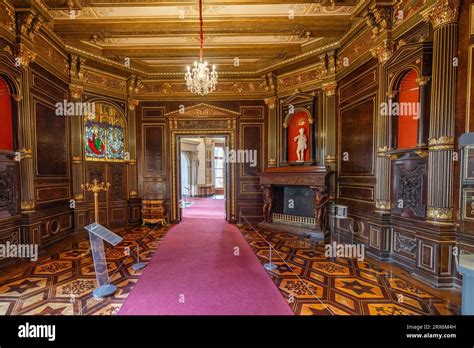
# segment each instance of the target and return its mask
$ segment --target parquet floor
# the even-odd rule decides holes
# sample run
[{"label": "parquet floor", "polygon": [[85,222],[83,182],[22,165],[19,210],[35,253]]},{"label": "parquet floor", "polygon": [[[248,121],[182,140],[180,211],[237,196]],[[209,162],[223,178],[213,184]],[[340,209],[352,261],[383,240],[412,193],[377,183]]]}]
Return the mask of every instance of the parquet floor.
[{"label": "parquet floor", "polygon": [[150,260],[169,228],[159,228],[139,227],[118,232],[124,239],[115,247],[111,248],[106,245],[106,255],[111,282],[118,287],[114,296],[98,300],[93,298],[92,291],[96,286],[96,282],[88,235],[82,232],[78,238],[63,249],[33,263],[29,263],[27,267],[20,267],[16,274],[2,275],[0,279],[0,314],[31,315],[110,315],[116,314],[138,279],[143,270],[134,271],[131,267],[136,261],[136,246],[139,245],[140,260],[145,262]]},{"label": "parquet floor", "polygon": [[446,315],[459,314],[460,293],[456,290],[437,290],[415,280],[406,272],[396,267],[383,263],[379,263],[366,258],[362,263],[356,259],[338,258],[326,258],[324,244],[293,234],[259,228],[257,234],[250,226],[240,228],[242,233],[262,263],[268,263],[269,251],[268,243],[262,237],[270,243],[280,256],[273,254],[272,259],[277,266],[275,270],[268,272],[284,297],[288,300],[294,312],[300,315]]},{"label": "parquet floor", "polygon": [[[267,271],[296,314],[309,315],[442,315],[459,314],[460,295],[458,290],[437,290],[417,281],[404,271],[392,265],[367,259],[361,263],[354,259],[326,258],[324,254],[324,246],[308,239],[288,233],[258,229],[262,237],[249,227],[239,227],[242,233],[262,264],[268,261],[268,245],[262,238],[269,240],[282,258],[274,254],[272,258],[278,269]],[[109,273],[118,290],[112,297],[100,300],[92,298],[92,290],[97,286],[87,233],[80,234],[69,242],[62,242],[36,262],[10,266],[8,274],[3,270],[0,275],[0,315],[112,315],[116,314],[137,281],[142,271],[134,271],[131,267],[136,261],[133,250],[139,245],[140,259],[145,262],[151,258],[170,228],[153,229],[148,227],[138,227],[118,232],[124,239],[118,246],[106,250]],[[132,251],[130,257],[126,249]]]}]

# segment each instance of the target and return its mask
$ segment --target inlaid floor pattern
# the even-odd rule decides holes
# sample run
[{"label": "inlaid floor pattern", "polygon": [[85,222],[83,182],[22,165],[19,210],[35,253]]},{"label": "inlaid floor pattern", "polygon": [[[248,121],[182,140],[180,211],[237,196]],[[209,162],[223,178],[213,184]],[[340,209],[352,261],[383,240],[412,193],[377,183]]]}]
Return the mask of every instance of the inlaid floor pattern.
[{"label": "inlaid floor pattern", "polygon": [[136,261],[136,246],[139,245],[140,261],[145,262],[149,261],[166,234],[169,228],[154,229],[146,227],[139,227],[119,232],[123,239],[116,247],[110,248],[105,243],[108,268],[111,281],[118,289],[112,297],[98,300],[92,296],[92,292],[96,285],[96,281],[92,257],[90,251],[90,245],[87,234],[83,234],[81,239],[64,250],[53,254],[45,259],[33,263],[22,272],[8,279],[2,278],[0,282],[0,314],[31,315],[113,315],[117,313],[126,298],[134,286],[143,270],[134,271],[131,267]]},{"label": "inlaid floor pattern", "polygon": [[[292,234],[260,229],[259,233],[271,243],[288,265],[277,256],[273,255],[274,262],[278,267],[268,273],[295,313],[303,315],[421,315],[425,314],[438,315],[459,314],[459,308],[447,299],[434,295],[435,291],[422,284],[415,285],[412,280],[391,273],[388,269],[369,260],[362,262],[356,260],[339,258],[329,259],[325,257],[323,245]],[[142,271],[134,271],[131,267],[136,261],[134,254],[135,246],[139,245],[141,261],[149,261],[170,228],[153,229],[146,227],[139,227],[119,232],[124,240],[114,248],[105,247],[111,281],[118,289],[114,296],[100,300],[92,298],[92,290],[97,286],[87,234],[68,247],[22,269],[13,276],[0,278],[0,314],[55,315],[115,315],[138,280]],[[241,231],[262,264],[268,262],[268,244],[249,227],[241,227]]]},{"label": "inlaid floor pattern", "polygon": [[[294,312],[300,315],[446,315],[459,314],[460,310],[452,301],[434,295],[432,289],[422,284],[416,285],[407,273],[401,278],[403,271],[394,273],[388,268],[367,259],[360,263],[357,259],[337,258],[326,258],[324,244],[316,242],[302,236],[259,228],[257,233],[249,226],[239,228],[262,263],[267,263],[269,255],[268,244],[262,238],[270,242],[281,258],[273,253],[272,260],[278,267],[272,271],[267,271],[282,294],[289,302]],[[449,299],[454,297],[459,304],[459,294],[455,291],[449,291]]]}]

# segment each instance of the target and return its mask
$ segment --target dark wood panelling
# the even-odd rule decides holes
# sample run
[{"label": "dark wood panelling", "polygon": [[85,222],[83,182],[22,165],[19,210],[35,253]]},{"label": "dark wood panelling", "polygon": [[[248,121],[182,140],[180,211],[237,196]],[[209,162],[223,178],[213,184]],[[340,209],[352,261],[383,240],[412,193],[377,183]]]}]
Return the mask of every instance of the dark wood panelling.
[{"label": "dark wood panelling", "polygon": [[68,199],[70,196],[70,190],[69,186],[64,186],[44,187],[40,187],[36,186],[36,198],[37,202],[43,202],[54,201],[64,199]]},{"label": "dark wood panelling", "polygon": [[128,197],[127,190],[127,169],[125,164],[108,163],[108,181],[111,185],[109,191],[109,201],[126,201]]},{"label": "dark wood panelling", "polygon": [[164,164],[164,152],[163,154],[164,146],[164,126],[162,125],[153,126],[145,125],[143,128],[144,154],[144,177],[155,177],[163,174]]},{"label": "dark wood panelling", "polygon": [[36,137],[36,152],[37,176],[60,177],[68,177],[68,129],[65,117],[56,116],[54,107],[40,101],[35,100],[34,104]]},{"label": "dark wood panelling", "polygon": [[374,200],[374,191],[373,187],[354,186],[350,186],[342,185],[343,184],[339,185],[339,197],[344,198],[351,199],[368,201],[369,202],[373,202]]},{"label": "dark wood panelling", "polygon": [[375,96],[370,96],[363,100],[352,105],[345,107],[340,113],[340,131],[341,135],[340,140],[340,175],[344,176],[348,175],[353,176],[362,175],[373,175],[374,149],[374,129],[375,103]]}]

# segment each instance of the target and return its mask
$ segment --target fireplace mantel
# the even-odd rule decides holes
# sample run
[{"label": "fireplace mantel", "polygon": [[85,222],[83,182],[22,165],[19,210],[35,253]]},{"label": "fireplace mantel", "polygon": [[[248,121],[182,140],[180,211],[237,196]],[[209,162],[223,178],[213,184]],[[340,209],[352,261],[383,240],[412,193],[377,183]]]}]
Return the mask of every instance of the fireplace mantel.
[{"label": "fireplace mantel", "polygon": [[[325,222],[326,220],[326,206],[329,200],[328,188],[329,178],[332,173],[326,166],[287,166],[281,167],[268,168],[260,175],[260,184],[262,189],[264,202],[263,211],[264,219],[262,223],[265,227],[278,228],[283,227],[286,231],[290,226],[294,232],[309,233],[318,238],[323,238],[326,230]],[[293,199],[284,198],[286,192],[293,191]],[[291,201],[291,208],[292,211],[285,212],[285,205]],[[308,188],[312,192],[309,196],[303,187]],[[295,202],[299,200],[298,209]],[[292,187],[301,187],[301,189],[291,188]],[[311,212],[308,214],[308,206]],[[297,189],[297,196],[294,195]],[[304,197],[308,197],[308,202]]]},{"label": "fireplace mantel", "polygon": [[310,186],[327,187],[328,183],[328,179],[331,173],[326,166],[287,166],[283,167],[279,167],[267,168],[264,172],[260,174],[260,185],[280,185],[303,186]]}]

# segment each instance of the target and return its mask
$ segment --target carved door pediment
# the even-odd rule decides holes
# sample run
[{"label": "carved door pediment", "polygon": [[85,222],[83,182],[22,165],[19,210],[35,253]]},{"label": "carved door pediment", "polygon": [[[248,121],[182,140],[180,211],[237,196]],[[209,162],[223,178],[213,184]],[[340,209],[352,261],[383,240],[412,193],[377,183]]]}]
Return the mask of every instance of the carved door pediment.
[{"label": "carved door pediment", "polygon": [[240,113],[227,109],[204,103],[200,103],[195,105],[181,108],[179,109],[165,114],[165,117],[172,118],[186,118],[190,119],[201,118],[237,118],[240,114]]}]

